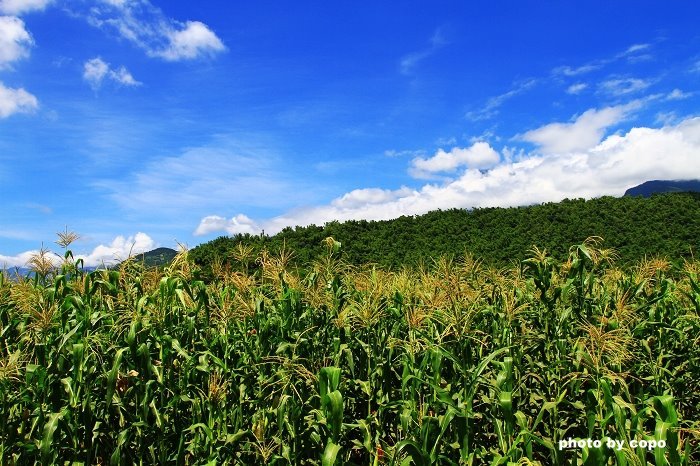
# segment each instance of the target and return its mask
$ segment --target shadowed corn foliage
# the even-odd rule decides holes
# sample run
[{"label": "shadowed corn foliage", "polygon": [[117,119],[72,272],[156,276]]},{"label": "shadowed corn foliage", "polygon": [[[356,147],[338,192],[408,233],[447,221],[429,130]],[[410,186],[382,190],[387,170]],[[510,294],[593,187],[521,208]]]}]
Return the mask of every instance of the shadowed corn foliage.
[{"label": "shadowed corn foliage", "polygon": [[[67,231],[59,240],[66,249],[64,264],[52,268],[44,250],[32,263],[36,274],[23,278],[0,272],[0,464],[271,464],[316,465],[539,464],[698,465],[700,461],[700,262],[651,258],[623,270],[616,268],[614,251],[604,249],[598,237],[570,248],[567,261],[558,263],[545,251],[533,247],[527,259],[505,270],[486,266],[474,257],[442,258],[428,265],[391,271],[372,266],[352,267],[339,260],[340,243],[330,238],[318,246],[325,252],[302,271],[292,268],[294,254],[286,248],[257,256],[242,246],[228,264],[220,260],[213,268],[214,279],[204,282],[185,251],[163,270],[146,269],[136,261],[127,261],[117,270],[84,271],[68,249],[72,238]],[[569,438],[624,440],[623,449],[592,448],[559,449],[559,442]],[[667,447],[653,450],[629,447],[632,440],[664,441]]]}]

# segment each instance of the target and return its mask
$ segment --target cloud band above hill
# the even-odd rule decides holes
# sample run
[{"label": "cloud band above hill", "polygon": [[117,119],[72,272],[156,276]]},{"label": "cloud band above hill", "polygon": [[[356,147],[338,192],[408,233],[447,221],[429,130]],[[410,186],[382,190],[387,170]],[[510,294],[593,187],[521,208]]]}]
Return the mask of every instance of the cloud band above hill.
[{"label": "cloud band above hill", "polygon": [[[510,161],[508,150],[501,150],[501,162],[487,170],[469,167],[469,155],[477,152],[475,147],[438,153],[434,164],[420,162],[429,167],[437,166],[451,168],[461,165],[468,166],[459,176],[439,184],[426,184],[418,189],[401,188],[397,190],[357,189],[338,198],[326,205],[295,209],[277,217],[264,220],[252,220],[240,214],[230,220],[220,216],[209,216],[201,220],[194,234],[254,232],[264,229],[268,233],[275,233],[287,226],[317,224],[321,225],[332,220],[341,221],[355,219],[378,220],[395,218],[404,215],[419,215],[435,209],[518,206],[580,197],[589,198],[605,195],[622,195],[627,188],[650,179],[681,179],[700,172],[700,118],[689,118],[676,125],[659,128],[638,127],[620,135],[612,135],[599,142],[594,138],[573,146],[567,146],[565,153],[554,153],[552,149],[561,149],[546,139],[539,140],[530,133],[530,139],[544,149]],[[597,132],[600,126],[606,126],[625,112],[608,111],[603,113],[585,112],[572,126],[583,120]],[[485,143],[476,143],[481,154],[496,153],[496,149]],[[564,124],[560,129],[566,132],[572,129]],[[480,162],[492,158],[477,157]]]}]

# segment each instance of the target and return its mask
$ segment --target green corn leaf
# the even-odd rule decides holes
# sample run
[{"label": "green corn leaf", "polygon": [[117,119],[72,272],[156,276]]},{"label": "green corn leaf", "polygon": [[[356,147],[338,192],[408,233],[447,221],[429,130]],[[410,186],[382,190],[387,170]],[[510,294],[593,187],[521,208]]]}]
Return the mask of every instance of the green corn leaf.
[{"label": "green corn leaf", "polygon": [[44,464],[49,464],[53,462],[53,454],[52,447],[55,433],[58,427],[59,422],[65,414],[65,411],[55,413],[51,413],[47,422],[45,425],[40,447],[42,462]]},{"label": "green corn leaf", "polygon": [[336,444],[332,442],[328,442],[326,446],[322,455],[322,466],[332,466],[336,464],[338,454],[341,450],[341,447]]},{"label": "green corn leaf", "polygon": [[426,457],[420,447],[414,442],[410,440],[405,440],[398,443],[395,448],[391,464],[391,466],[395,466],[399,460],[401,465],[407,465],[412,464],[416,466],[426,466],[429,464]]},{"label": "green corn leaf", "polygon": [[106,406],[108,410],[110,407],[116,387],[116,384],[123,355],[129,348],[125,347],[126,348],[121,348],[116,352],[112,367],[108,375],[107,385],[106,390]]},{"label": "green corn leaf", "polygon": [[337,390],[330,392],[327,396],[327,400],[326,407],[329,420],[331,424],[332,436],[335,442],[339,439],[342,427],[343,415],[343,398],[341,393]]},{"label": "green corn leaf", "polygon": [[336,367],[323,367],[319,373],[319,394],[322,399],[331,391],[337,390],[339,385],[341,370]]}]

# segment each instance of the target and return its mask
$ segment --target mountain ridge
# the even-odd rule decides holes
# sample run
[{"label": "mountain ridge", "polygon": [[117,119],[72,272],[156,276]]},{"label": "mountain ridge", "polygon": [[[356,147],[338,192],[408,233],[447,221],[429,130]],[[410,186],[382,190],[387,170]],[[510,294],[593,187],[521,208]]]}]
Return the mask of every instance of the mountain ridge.
[{"label": "mountain ridge", "polygon": [[630,188],[625,191],[624,196],[637,196],[650,197],[651,195],[669,192],[700,192],[700,180],[694,179],[687,180],[650,180]]}]

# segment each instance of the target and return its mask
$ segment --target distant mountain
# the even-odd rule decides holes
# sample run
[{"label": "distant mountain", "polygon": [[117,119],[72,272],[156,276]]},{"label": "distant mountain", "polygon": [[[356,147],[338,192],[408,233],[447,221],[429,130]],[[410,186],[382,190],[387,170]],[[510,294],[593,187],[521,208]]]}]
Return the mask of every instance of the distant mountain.
[{"label": "distant mountain", "polygon": [[[169,264],[177,253],[177,251],[169,248],[162,247],[144,253],[135,255],[134,260],[144,263],[147,267],[154,267],[165,266]],[[4,271],[8,277],[14,277],[18,276],[22,277],[31,276],[33,273],[31,269],[27,267],[7,267],[3,269],[2,263],[0,265],[0,271]],[[86,272],[91,272],[101,267],[87,266],[82,268]],[[108,267],[113,269],[114,266]]]},{"label": "distant mountain", "polygon": [[21,267],[8,267],[2,270],[8,277],[17,277],[15,276],[25,277],[30,274],[33,273],[29,268]]},{"label": "distant mountain", "polygon": [[649,197],[653,194],[671,192],[700,192],[700,180],[651,180],[630,188],[625,192],[624,196],[638,196]]},{"label": "distant mountain", "polygon": [[[5,276],[13,280],[19,277],[25,278],[28,277],[33,277],[34,273],[31,268],[27,267],[7,267],[3,269],[0,266],[0,270],[5,274]],[[88,266],[81,269],[85,272],[91,272],[98,269],[99,267],[92,266]]]},{"label": "distant mountain", "polygon": [[141,254],[135,255],[134,260],[140,262],[144,262],[145,265],[149,267],[156,267],[168,265],[177,254],[176,250],[169,248],[162,247]]}]

